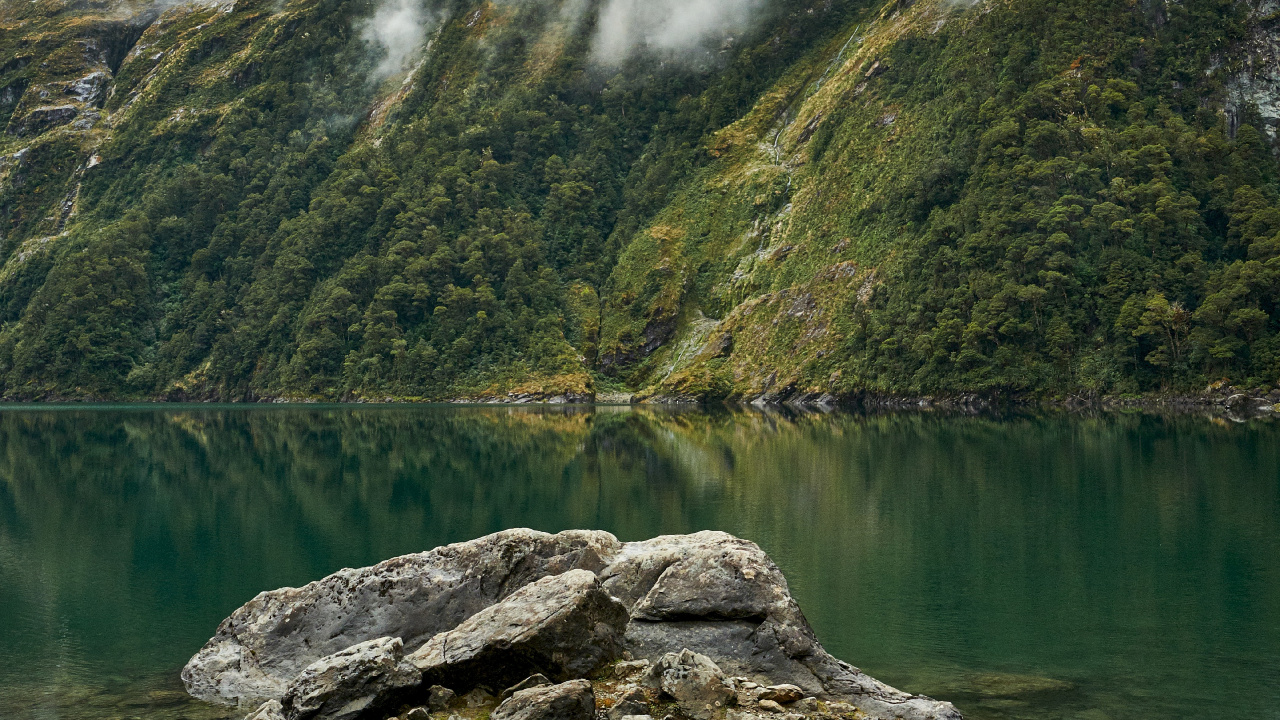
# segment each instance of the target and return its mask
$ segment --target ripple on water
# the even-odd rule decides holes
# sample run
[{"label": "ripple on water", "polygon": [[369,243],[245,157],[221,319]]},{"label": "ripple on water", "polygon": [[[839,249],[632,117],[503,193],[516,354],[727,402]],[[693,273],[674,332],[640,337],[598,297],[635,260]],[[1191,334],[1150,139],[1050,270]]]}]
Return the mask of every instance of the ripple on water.
[{"label": "ripple on water", "polygon": [[1163,720],[1178,716],[1213,717],[1226,707],[1240,717],[1273,718],[1280,695],[1280,419],[1227,426],[1192,417],[1035,415],[1001,418],[917,414],[808,416],[777,412],[704,413],[647,408],[581,409],[307,407],[226,408],[166,407],[0,409],[0,720],[212,720],[240,715],[182,697],[178,670],[229,613],[264,589],[303,584],[346,566],[355,567],[512,527],[605,529],[627,541],[714,528],[752,539],[772,554],[827,650],[896,686],[956,702],[970,720]]}]

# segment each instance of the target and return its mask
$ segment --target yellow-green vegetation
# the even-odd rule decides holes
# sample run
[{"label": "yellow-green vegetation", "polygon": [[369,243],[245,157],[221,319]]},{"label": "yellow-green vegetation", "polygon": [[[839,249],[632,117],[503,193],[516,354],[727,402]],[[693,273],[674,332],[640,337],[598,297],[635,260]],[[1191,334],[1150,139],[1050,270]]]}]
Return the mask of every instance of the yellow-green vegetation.
[{"label": "yellow-green vegetation", "polygon": [[362,30],[380,4],[371,0],[221,0],[172,5],[79,0],[43,0],[0,7],[0,396],[11,398],[392,399],[585,396],[604,391],[711,399],[808,392],[1061,394],[1196,390],[1217,379],[1253,386],[1280,384],[1280,188],[1266,92],[1239,93],[1240,82],[1271,67],[1256,48],[1277,21],[1244,1],[1190,0],[1175,4],[1072,0],[771,1],[754,29],[689,64],[640,53],[617,68],[594,61],[589,34],[599,2],[573,23],[558,0],[424,2],[440,21],[415,61],[390,73]]},{"label": "yellow-green vegetation", "polygon": [[[1220,378],[1270,387],[1280,376],[1276,297],[1279,289],[1274,145],[1253,108],[1232,106],[1225,86],[1239,70],[1233,55],[1252,23],[1245,3],[1193,2],[1159,10],[1141,2],[925,2],[888,4],[794,66],[743,118],[704,141],[715,160],[695,173],[647,232],[638,233],[616,268],[605,301],[602,354],[629,359],[649,352],[656,336],[676,335],[631,369],[635,382],[663,395],[746,396],[807,392],[916,394],[974,391],[1005,394],[1187,390]],[[679,349],[691,307],[718,320],[694,352]]]}]

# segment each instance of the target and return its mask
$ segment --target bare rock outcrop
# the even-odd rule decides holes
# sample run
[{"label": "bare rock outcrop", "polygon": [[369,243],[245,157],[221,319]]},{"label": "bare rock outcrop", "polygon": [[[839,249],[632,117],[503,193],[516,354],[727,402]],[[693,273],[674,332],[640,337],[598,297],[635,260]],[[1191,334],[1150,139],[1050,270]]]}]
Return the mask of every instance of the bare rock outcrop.
[{"label": "bare rock outcrop", "polygon": [[692,649],[711,658],[726,674],[748,677],[762,685],[790,684],[815,697],[846,701],[871,716],[909,720],[952,720],[961,716],[951,704],[902,692],[862,673],[859,669],[830,655],[821,647],[790,592],[784,575],[756,544],[719,532],[707,531],[685,536],[666,536],[626,545],[601,574],[606,589],[632,608],[626,638],[627,649],[636,657],[656,661],[668,653]]},{"label": "bare rock outcrop", "polygon": [[[584,678],[625,652],[655,668],[692,670],[701,663],[679,659],[700,656],[723,674],[762,686],[791,685],[786,695],[846,704],[874,718],[910,720],[960,720],[953,705],[895,690],[828,654],[818,642],[776,566],[756,544],[716,531],[623,544],[606,532],[574,531],[553,535],[527,530],[513,530],[356,570],[346,570],[302,588],[263,593],[232,615],[182,672],[189,692],[205,700],[240,705],[283,698],[291,684],[310,664],[358,644],[386,638],[401,638],[407,661],[419,671],[416,686],[404,689],[403,699],[424,702],[430,685],[441,685],[461,695],[482,688],[494,694],[538,672],[557,682]],[[718,710],[712,702],[687,701],[689,714]],[[390,688],[375,704],[392,702],[402,688]],[[733,704],[731,692],[721,704]]]},{"label": "bare rock outcrop", "polygon": [[65,104],[54,106],[42,106],[33,108],[19,119],[15,118],[10,121],[9,133],[21,137],[37,135],[53,128],[71,123],[79,114],[79,108],[71,104]]},{"label": "bare rock outcrop", "polygon": [[208,702],[244,705],[282,697],[289,682],[311,663],[360,643],[385,637],[400,637],[408,651],[415,651],[437,634],[454,629],[466,619],[540,578],[576,569],[599,570],[604,568],[604,557],[614,555],[622,545],[612,535],[601,532],[569,532],[553,535],[527,530],[510,530],[475,540],[397,558],[367,568],[344,570],[305,586],[261,593],[222,622],[213,638],[188,662],[181,675],[189,694]]}]

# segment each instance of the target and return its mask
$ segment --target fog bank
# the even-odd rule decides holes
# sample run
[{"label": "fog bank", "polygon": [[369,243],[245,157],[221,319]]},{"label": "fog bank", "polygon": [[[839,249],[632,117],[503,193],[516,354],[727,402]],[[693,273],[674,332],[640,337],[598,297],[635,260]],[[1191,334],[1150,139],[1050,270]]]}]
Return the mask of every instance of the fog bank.
[{"label": "fog bank", "polygon": [[[691,61],[721,46],[724,42],[753,28],[771,0],[599,0],[598,4],[587,0],[495,0],[505,4],[541,3],[558,5],[560,19],[579,29],[593,8],[599,13],[591,41],[591,61],[598,66],[615,67],[632,58],[648,54],[671,62]],[[360,34],[380,58],[374,75],[379,79],[407,70],[425,50],[429,35],[448,19],[443,0],[381,0],[373,15],[359,25]]]}]

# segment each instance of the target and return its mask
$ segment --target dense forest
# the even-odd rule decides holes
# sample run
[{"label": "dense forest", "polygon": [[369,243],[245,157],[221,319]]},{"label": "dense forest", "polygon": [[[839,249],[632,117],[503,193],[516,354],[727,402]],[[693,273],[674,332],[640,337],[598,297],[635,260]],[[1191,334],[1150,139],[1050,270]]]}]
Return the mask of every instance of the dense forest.
[{"label": "dense forest", "polygon": [[35,0],[0,4],[0,396],[10,399],[324,399],[583,398],[630,391],[642,398],[781,398],[799,393],[1090,395],[1200,391],[1218,381],[1268,389],[1280,384],[1280,172],[1275,135],[1280,115],[1280,11],[1266,0],[690,0],[716,22],[690,29],[628,0],[225,0],[155,4],[124,0]]}]

